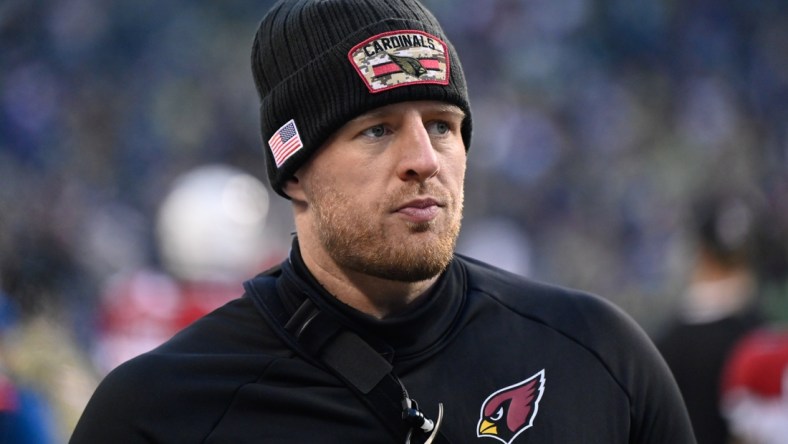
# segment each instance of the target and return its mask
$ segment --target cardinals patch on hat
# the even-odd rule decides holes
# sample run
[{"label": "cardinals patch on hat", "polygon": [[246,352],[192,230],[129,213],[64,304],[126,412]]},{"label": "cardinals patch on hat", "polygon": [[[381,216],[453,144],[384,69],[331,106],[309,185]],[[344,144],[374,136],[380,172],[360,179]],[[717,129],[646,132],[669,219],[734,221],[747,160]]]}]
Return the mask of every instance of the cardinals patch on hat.
[{"label": "cardinals patch on hat", "polygon": [[545,369],[522,381],[494,392],[483,403],[481,409],[477,432],[478,437],[493,438],[506,444],[511,444],[522,432],[531,427],[537,414],[545,383]]},{"label": "cardinals patch on hat", "polygon": [[416,30],[398,30],[375,35],[354,46],[347,55],[371,93],[375,93],[402,86],[414,84],[433,84],[448,85],[450,66],[447,44],[435,36],[425,32]]}]

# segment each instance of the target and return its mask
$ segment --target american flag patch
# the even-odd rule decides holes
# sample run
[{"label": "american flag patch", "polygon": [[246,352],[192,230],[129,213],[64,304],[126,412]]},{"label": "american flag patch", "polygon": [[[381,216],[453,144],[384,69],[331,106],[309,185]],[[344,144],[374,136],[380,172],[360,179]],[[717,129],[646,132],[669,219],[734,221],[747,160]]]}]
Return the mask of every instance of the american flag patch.
[{"label": "american flag patch", "polygon": [[273,136],[269,139],[268,143],[274,157],[277,168],[279,167],[294,154],[304,146],[299,135],[295,122],[291,119],[275,132]]}]

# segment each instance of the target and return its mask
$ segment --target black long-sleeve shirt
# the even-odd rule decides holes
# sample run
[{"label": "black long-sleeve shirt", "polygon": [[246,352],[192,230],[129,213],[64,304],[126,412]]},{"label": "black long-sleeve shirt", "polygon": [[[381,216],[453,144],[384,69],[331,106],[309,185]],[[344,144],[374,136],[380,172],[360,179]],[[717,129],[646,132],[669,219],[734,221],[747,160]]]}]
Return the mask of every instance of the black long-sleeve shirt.
[{"label": "black long-sleeve shirt", "polygon": [[[302,298],[319,298],[342,323],[386,342],[393,350],[394,370],[428,417],[437,418],[437,405],[443,403],[444,415],[440,430],[451,443],[492,443],[491,438],[507,444],[542,443],[593,443],[682,444],[695,442],[682,400],[671,374],[651,342],[629,317],[599,297],[534,282],[458,255],[431,291],[405,314],[381,320],[360,313],[327,294],[306,270],[296,251],[276,275],[256,279],[277,279],[276,292],[285,307],[296,308]],[[105,378],[90,401],[72,437],[71,443],[373,443],[396,442],[379,421],[335,376],[291,351],[263,318],[248,294],[193,323],[165,344],[118,367]]]}]

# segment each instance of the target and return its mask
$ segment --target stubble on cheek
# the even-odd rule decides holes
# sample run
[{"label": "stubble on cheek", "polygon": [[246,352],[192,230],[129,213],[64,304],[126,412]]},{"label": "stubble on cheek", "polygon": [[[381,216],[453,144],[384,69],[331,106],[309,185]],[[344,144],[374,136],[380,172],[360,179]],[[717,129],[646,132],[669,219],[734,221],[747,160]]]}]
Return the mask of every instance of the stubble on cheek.
[{"label": "stubble on cheek", "polygon": [[[414,282],[428,279],[442,272],[451,260],[460,228],[462,208],[462,193],[456,199],[446,198],[447,206],[442,210],[443,216],[433,221],[419,223],[405,222],[406,234],[385,226],[385,216],[393,206],[413,197],[418,191],[406,189],[396,195],[381,198],[372,209],[358,208],[350,197],[339,192],[327,182],[321,180],[317,192],[311,193],[311,205],[314,212],[313,227],[326,251],[337,264],[348,269],[385,279],[408,282]],[[426,233],[433,230],[437,236],[428,242],[416,236],[410,238],[410,234]]]}]

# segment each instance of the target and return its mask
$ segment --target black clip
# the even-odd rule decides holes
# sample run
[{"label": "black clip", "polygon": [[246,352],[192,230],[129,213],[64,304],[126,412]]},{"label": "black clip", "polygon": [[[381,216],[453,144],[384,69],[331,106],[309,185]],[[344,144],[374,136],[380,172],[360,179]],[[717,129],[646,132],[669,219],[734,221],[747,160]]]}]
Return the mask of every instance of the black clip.
[{"label": "black clip", "polygon": [[[403,406],[402,419],[408,423],[413,427],[418,427],[422,432],[430,434],[423,444],[432,444],[438,437],[438,430],[442,422],[443,416],[443,403],[438,403],[438,410],[439,408],[437,423],[425,417],[423,413],[418,407],[416,401],[405,396],[403,400]],[[406,444],[410,444],[411,440],[412,428],[406,438]]]},{"label": "black clip", "polygon": [[423,412],[419,408],[415,400],[410,399],[406,399],[404,403],[405,405],[402,414],[402,419],[407,422],[413,427],[417,427],[427,434],[434,429],[434,422],[424,416]]}]

